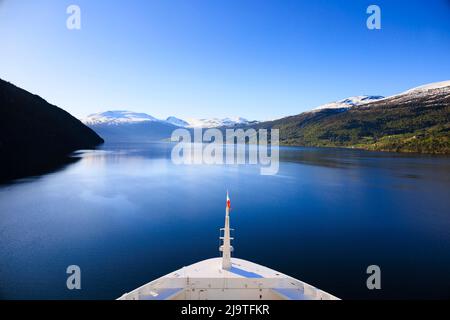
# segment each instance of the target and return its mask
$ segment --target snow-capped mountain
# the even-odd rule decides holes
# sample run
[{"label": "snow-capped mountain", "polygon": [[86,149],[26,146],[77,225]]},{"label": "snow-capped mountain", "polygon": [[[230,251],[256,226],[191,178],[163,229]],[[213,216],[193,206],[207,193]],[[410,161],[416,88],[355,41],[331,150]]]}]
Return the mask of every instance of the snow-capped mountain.
[{"label": "snow-capped mountain", "polygon": [[165,121],[179,127],[188,127],[189,125],[189,123],[183,120],[173,116],[169,116]]},{"label": "snow-capped mountain", "polygon": [[364,95],[362,96],[355,96],[351,97],[338,101],[325,104],[315,108],[311,111],[315,111],[327,109],[348,109],[357,106],[376,101],[385,98],[382,96],[370,96]]},{"label": "snow-capped mountain", "polygon": [[158,141],[170,138],[174,130],[181,127],[190,129],[194,128],[231,127],[237,125],[244,125],[252,123],[243,118],[225,118],[221,119],[217,118],[207,119],[191,119],[185,120],[172,116],[164,120],[156,118],[145,113],[139,113],[123,110],[116,110],[114,111],[108,111],[92,114],[82,120],[82,122],[99,134],[108,142],[123,142],[138,141],[143,142]]},{"label": "snow-capped mountain", "polygon": [[226,127],[231,127],[237,125],[245,125],[250,123],[251,122],[246,119],[241,117],[234,117],[230,118],[226,117],[228,118],[216,118],[202,119],[190,118],[186,119],[188,123],[187,127],[194,128],[201,128]]},{"label": "snow-capped mountain", "polygon": [[369,99],[350,98],[322,106],[319,110],[306,112],[259,124],[263,128],[279,128],[284,131],[280,139],[280,144],[310,146],[349,147],[384,151],[450,154],[448,129],[449,123],[450,88],[450,80],[421,86],[381,99],[377,97]]},{"label": "snow-capped mountain", "polygon": [[145,113],[138,113],[130,111],[122,110],[116,110],[114,111],[109,111],[92,114],[81,121],[87,125],[110,124],[118,125],[116,124],[132,123],[136,123],[146,121],[157,121],[159,120]]},{"label": "snow-capped mountain", "polygon": [[120,110],[116,111],[109,111],[93,114],[82,120],[87,125],[105,139],[106,142],[141,142],[158,141],[170,137],[172,133],[178,126],[174,125],[167,121],[158,119],[145,113],[138,113],[130,111]]},{"label": "snow-capped mountain", "polygon": [[450,80],[446,80],[448,81],[443,81],[439,82],[431,83],[412,88],[400,93],[385,97],[381,99],[375,101],[375,102],[390,103],[396,102],[399,103],[403,103],[417,99],[423,97],[428,97],[431,95],[449,94],[450,90]]},{"label": "snow-capped mountain", "polygon": [[356,96],[347,98],[339,101],[328,103],[313,109],[312,112],[328,109],[348,109],[366,104],[373,102],[380,101],[396,99],[412,99],[429,94],[429,90],[438,91],[448,91],[450,87],[450,80],[446,80],[448,81],[437,82],[424,85],[413,88],[398,94],[386,97],[380,96]]},{"label": "snow-capped mountain", "polygon": [[221,126],[231,127],[237,125],[245,125],[251,122],[246,119],[241,117],[221,118],[204,118],[200,119],[194,118],[189,118],[185,120],[172,116],[171,116],[164,120],[156,118],[145,113],[139,113],[123,110],[117,110],[113,111],[108,111],[92,114],[81,120],[87,125],[109,125],[130,124],[146,122],[150,121],[169,124],[179,127],[192,128],[202,128],[223,127]]},{"label": "snow-capped mountain", "polygon": [[[159,119],[147,114],[121,110],[117,111],[109,111],[93,114],[82,120],[87,125],[108,141],[157,141],[168,139],[175,129],[182,127],[190,129],[195,128],[230,127],[241,126],[250,126],[257,123],[257,121],[250,121],[241,117],[213,118],[192,118],[182,119],[172,116],[165,119]],[[395,107],[409,105],[413,110],[416,105],[433,105],[434,100],[438,101],[450,98],[450,79],[417,87],[398,94],[387,97],[377,96],[355,96],[334,102],[328,103],[306,112],[297,115],[274,120],[266,123],[270,126],[274,123],[282,124],[295,122],[302,123],[298,130],[303,130],[302,118],[313,122],[341,112],[344,120],[346,113],[356,117],[359,112],[372,112],[377,113],[377,108],[381,107],[393,112],[393,117],[398,115],[393,111]],[[320,113],[321,110],[329,110],[329,112]],[[354,113],[354,108],[358,108],[358,113]],[[293,141],[299,137],[292,136]],[[297,133],[294,129],[292,133]]]},{"label": "snow-capped mountain", "polygon": [[424,85],[410,89],[404,92],[404,94],[409,94],[413,93],[426,92],[430,90],[440,89],[444,90],[444,87],[447,91],[449,89],[445,87],[450,87],[450,80],[445,81],[437,82],[436,82]]}]

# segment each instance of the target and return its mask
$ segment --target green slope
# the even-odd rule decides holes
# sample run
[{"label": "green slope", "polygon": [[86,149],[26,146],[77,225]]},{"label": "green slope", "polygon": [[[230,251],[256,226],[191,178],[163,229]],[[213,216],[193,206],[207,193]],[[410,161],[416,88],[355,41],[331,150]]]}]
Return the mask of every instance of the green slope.
[{"label": "green slope", "polygon": [[429,153],[450,153],[450,87],[443,89],[435,89],[418,95],[407,94],[385,99],[350,109],[344,110],[331,109],[305,113],[273,121],[260,123],[253,128],[280,128],[280,143],[286,145],[337,147],[352,147],[372,150]]}]

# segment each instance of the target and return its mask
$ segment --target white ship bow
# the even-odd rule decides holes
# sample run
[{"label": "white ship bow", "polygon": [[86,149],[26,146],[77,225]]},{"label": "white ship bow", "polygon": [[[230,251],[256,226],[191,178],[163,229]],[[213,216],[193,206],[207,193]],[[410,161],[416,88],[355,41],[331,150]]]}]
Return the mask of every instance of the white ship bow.
[{"label": "white ship bow", "polygon": [[229,223],[230,201],[227,193],[225,228],[221,229],[224,233],[222,237],[223,244],[220,248],[223,257],[204,260],[185,267],[146,284],[132,291],[121,296],[118,300],[338,300],[338,298],[328,293],[306,283],[261,265],[248,261],[231,257],[232,250]]}]

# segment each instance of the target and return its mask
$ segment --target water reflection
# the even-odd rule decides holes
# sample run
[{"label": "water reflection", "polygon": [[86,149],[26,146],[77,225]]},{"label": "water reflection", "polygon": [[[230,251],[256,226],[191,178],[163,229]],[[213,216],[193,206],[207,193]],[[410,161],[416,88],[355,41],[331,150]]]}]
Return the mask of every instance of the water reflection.
[{"label": "water reflection", "polygon": [[[4,298],[114,298],[144,283],[190,263],[218,255],[218,228],[223,225],[224,196],[226,189],[230,190],[233,205],[232,224],[235,229],[235,255],[273,268],[313,284],[342,298],[448,297],[450,258],[449,180],[450,160],[446,157],[403,155],[334,149],[300,148],[281,148],[280,172],[273,176],[261,176],[258,165],[173,165],[170,156],[173,144],[154,143],[150,144],[106,144],[99,150],[78,152],[76,156],[82,159],[61,170],[32,181],[0,187],[0,296]],[[375,263],[381,265],[385,286],[380,293],[368,292],[365,286],[365,267]],[[65,290],[65,267],[77,263],[82,269],[84,285],[80,293]]]}]

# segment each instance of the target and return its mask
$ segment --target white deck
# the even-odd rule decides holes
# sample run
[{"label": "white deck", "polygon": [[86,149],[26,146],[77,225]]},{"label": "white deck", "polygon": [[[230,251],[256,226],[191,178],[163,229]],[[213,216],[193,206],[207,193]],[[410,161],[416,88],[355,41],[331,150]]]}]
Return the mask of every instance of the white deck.
[{"label": "white deck", "polygon": [[222,269],[222,258],[214,258],[201,261],[181,269],[155,280],[121,296],[118,300],[241,300],[319,300],[337,300],[335,296],[318,289],[306,283],[260,265],[241,259],[231,258],[232,266],[230,270]]}]

